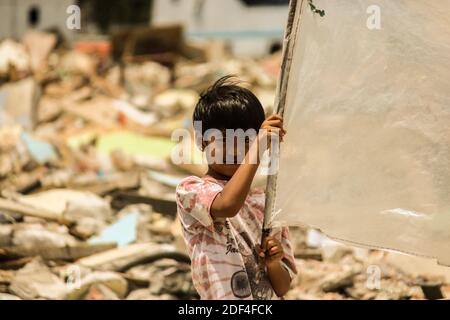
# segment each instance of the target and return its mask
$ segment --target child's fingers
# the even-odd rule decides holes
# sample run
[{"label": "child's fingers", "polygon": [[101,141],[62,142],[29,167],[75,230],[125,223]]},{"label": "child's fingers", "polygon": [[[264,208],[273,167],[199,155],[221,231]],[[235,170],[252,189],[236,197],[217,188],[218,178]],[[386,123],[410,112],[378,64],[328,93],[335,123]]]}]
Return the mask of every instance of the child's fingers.
[{"label": "child's fingers", "polygon": [[272,262],[274,261],[281,260],[284,254],[284,252],[281,245],[277,239],[276,239],[272,236],[268,236],[263,239],[262,245],[262,249],[263,249],[265,253],[266,261]]},{"label": "child's fingers", "polygon": [[280,249],[281,248],[277,245],[273,245],[273,247],[272,245],[268,251],[271,255],[272,254],[278,252]]},{"label": "child's fingers", "polygon": [[266,121],[271,120],[277,119],[279,120],[283,120],[283,117],[281,115],[277,114],[273,114],[271,115],[268,117],[267,117]]},{"label": "child's fingers", "polygon": [[272,247],[276,246],[280,246],[280,242],[275,239],[271,237],[272,238],[268,239],[267,244],[267,248],[269,251]]},{"label": "child's fingers", "polygon": [[274,246],[276,247],[271,247],[273,248],[268,251],[268,256],[270,257],[280,254],[284,253],[283,252],[282,248],[278,246]]},{"label": "child's fingers", "polygon": [[276,241],[275,243],[274,239],[269,239],[267,242],[267,250],[270,250],[272,248],[276,245]]},{"label": "child's fingers", "polygon": [[271,134],[273,131],[273,133],[278,135],[281,139],[281,141],[284,141],[284,136],[286,135],[287,131],[284,129],[283,124],[283,118],[279,115],[276,114],[274,115],[269,116],[263,124],[261,128],[267,130],[267,135]]},{"label": "child's fingers", "polygon": [[265,134],[266,137],[271,137],[272,135],[280,137],[280,140],[283,141],[285,136],[286,132],[282,129],[271,127],[264,129],[266,131]]},{"label": "child's fingers", "polygon": [[273,247],[272,249],[267,252],[267,256],[271,257],[280,253],[281,251],[282,253],[282,249],[278,247]]},{"label": "child's fingers", "polygon": [[263,122],[266,123],[275,122],[275,121],[277,122],[281,122],[282,124],[284,120],[282,119],[284,118],[278,117],[272,117],[267,119]]},{"label": "child's fingers", "polygon": [[281,118],[269,118],[271,119],[266,119],[264,122],[265,124],[270,123],[276,122],[281,123],[283,123],[283,119]]},{"label": "child's fingers", "polygon": [[282,128],[283,126],[283,121],[276,119],[275,120],[271,120],[267,121],[264,123],[264,127],[273,127]]},{"label": "child's fingers", "polygon": [[265,248],[267,252],[271,250],[271,248],[277,244],[277,242],[272,236],[268,236],[266,239],[266,243],[265,241],[266,246]]},{"label": "child's fingers", "polygon": [[261,247],[260,245],[256,245],[256,250],[258,255],[263,258],[264,256],[265,258],[265,254],[264,251]]}]

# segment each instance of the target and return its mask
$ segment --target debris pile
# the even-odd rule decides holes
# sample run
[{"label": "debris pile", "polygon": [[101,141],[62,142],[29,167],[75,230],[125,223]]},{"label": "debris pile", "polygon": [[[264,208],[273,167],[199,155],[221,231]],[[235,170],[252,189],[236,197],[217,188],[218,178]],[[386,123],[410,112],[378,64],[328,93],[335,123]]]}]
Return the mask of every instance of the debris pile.
[{"label": "debris pile", "polygon": [[[220,76],[235,74],[257,94],[269,114],[273,111],[276,83],[281,61],[280,52],[259,60],[232,57],[220,43],[170,45],[159,53],[144,54],[137,41],[131,52],[113,46],[111,55],[94,53],[86,53],[86,44],[69,49],[54,33],[31,32],[19,43],[8,39],[0,43],[0,300],[23,299],[197,299],[198,295],[192,285],[189,260],[176,216],[175,187],[184,176],[204,173],[205,164],[173,164],[170,156],[175,142],[171,140],[171,133],[178,128],[189,128],[192,112],[200,93]],[[420,283],[387,267],[382,273],[381,290],[369,290],[365,287],[367,266],[381,263],[377,251],[359,259],[352,251],[336,252],[327,258],[324,250],[305,245],[304,231],[294,228],[292,233],[298,237],[297,252],[300,274],[287,298],[296,299],[320,298],[333,299],[383,299],[422,298],[428,295],[439,297],[436,290],[442,283],[434,284],[425,279]],[[150,31],[141,31],[138,38],[154,37]],[[192,157],[197,159],[202,155],[194,152]]]},{"label": "debris pile", "polygon": [[[436,265],[435,261],[391,252],[385,252],[346,246],[331,240],[313,230],[303,231],[293,228],[293,232],[297,239],[295,255],[300,273],[293,282],[292,289],[287,295],[286,299],[314,300],[318,299],[335,300],[392,300],[427,299],[441,299],[450,298],[450,270],[446,267]],[[304,237],[299,237],[299,233]]]},{"label": "debris pile", "polygon": [[[96,44],[75,45],[71,50],[55,33],[29,32],[21,43],[8,39],[0,43],[0,299],[197,299],[198,295],[192,285],[189,260],[176,216],[174,188],[184,176],[203,172],[205,165],[178,165],[171,162],[171,152],[176,142],[171,140],[173,129],[189,128],[192,112],[201,91],[222,75],[236,74],[261,96],[269,113],[273,107],[275,87],[280,60],[278,55],[256,61],[231,57],[219,43],[199,45],[184,44],[181,36],[177,41],[160,50],[171,58],[165,58],[153,48],[149,55],[145,54],[147,40],[162,38],[158,33],[179,32],[172,28],[151,29],[125,33],[123,42],[113,38],[112,54],[106,54],[103,42],[100,53],[91,50]],[[131,49],[123,43],[136,38]]]}]

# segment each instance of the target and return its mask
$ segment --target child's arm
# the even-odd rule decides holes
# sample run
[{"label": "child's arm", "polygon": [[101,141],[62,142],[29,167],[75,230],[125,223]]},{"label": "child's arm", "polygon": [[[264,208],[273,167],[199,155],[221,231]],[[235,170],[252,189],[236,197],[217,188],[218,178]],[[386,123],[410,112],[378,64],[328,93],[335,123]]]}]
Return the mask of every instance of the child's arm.
[{"label": "child's arm", "polygon": [[259,254],[261,257],[265,257],[265,261],[267,269],[268,276],[274,290],[278,297],[282,297],[289,291],[291,282],[291,277],[287,269],[282,265],[282,261],[284,253],[281,243],[273,237],[269,236],[264,239],[262,244],[262,248],[258,248]]},{"label": "child's arm", "polygon": [[211,214],[215,217],[227,218],[235,216],[242,207],[244,203],[259,165],[259,156],[258,148],[262,139],[268,139],[270,133],[277,132],[282,139],[286,132],[283,128],[283,119],[277,115],[272,115],[265,121],[261,127],[263,133],[251,146],[249,151],[245,156],[244,161],[223,189],[221,193],[217,195],[211,206]]}]

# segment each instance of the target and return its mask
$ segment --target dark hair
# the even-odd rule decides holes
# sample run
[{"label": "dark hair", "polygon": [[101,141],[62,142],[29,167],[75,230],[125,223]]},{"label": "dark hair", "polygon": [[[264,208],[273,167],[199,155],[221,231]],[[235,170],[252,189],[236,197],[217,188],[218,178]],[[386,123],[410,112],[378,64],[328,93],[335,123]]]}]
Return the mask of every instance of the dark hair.
[{"label": "dark hair", "polygon": [[209,129],[244,129],[242,130],[254,129],[258,131],[265,119],[265,115],[263,107],[257,97],[249,90],[238,85],[238,81],[232,81],[233,76],[226,76],[221,78],[211,87],[202,93],[194,111],[193,117],[193,121],[201,121],[202,125],[202,135]]}]

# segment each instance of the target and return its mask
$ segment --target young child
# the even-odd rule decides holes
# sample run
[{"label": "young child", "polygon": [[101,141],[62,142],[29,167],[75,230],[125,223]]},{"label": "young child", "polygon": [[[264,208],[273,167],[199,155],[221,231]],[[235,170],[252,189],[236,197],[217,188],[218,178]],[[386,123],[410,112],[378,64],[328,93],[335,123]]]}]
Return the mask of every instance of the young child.
[{"label": "young child", "polygon": [[208,129],[216,129],[224,132],[228,129],[256,130],[261,132],[254,141],[245,143],[245,158],[239,163],[230,164],[217,161],[218,153],[222,153],[223,157],[230,154],[236,158],[238,152],[236,148],[229,150],[224,142],[219,140],[203,141],[201,147],[203,152],[208,146],[215,145],[212,154],[216,160],[208,159],[209,170],[203,178],[188,177],[179,184],[176,190],[178,213],[192,263],[192,276],[194,285],[202,299],[214,300],[221,299],[277,299],[283,297],[289,289],[292,278],[297,272],[290,242],[288,228],[273,229],[270,236],[265,237],[261,245],[265,198],[263,191],[250,188],[259,165],[259,149],[264,145],[262,141],[275,133],[282,139],[285,133],[282,117],[274,115],[265,120],[264,110],[260,102],[252,92],[231,82],[229,77],[224,77],[217,82],[201,96],[193,115],[193,121],[201,121],[202,131],[195,134],[202,136]]}]

